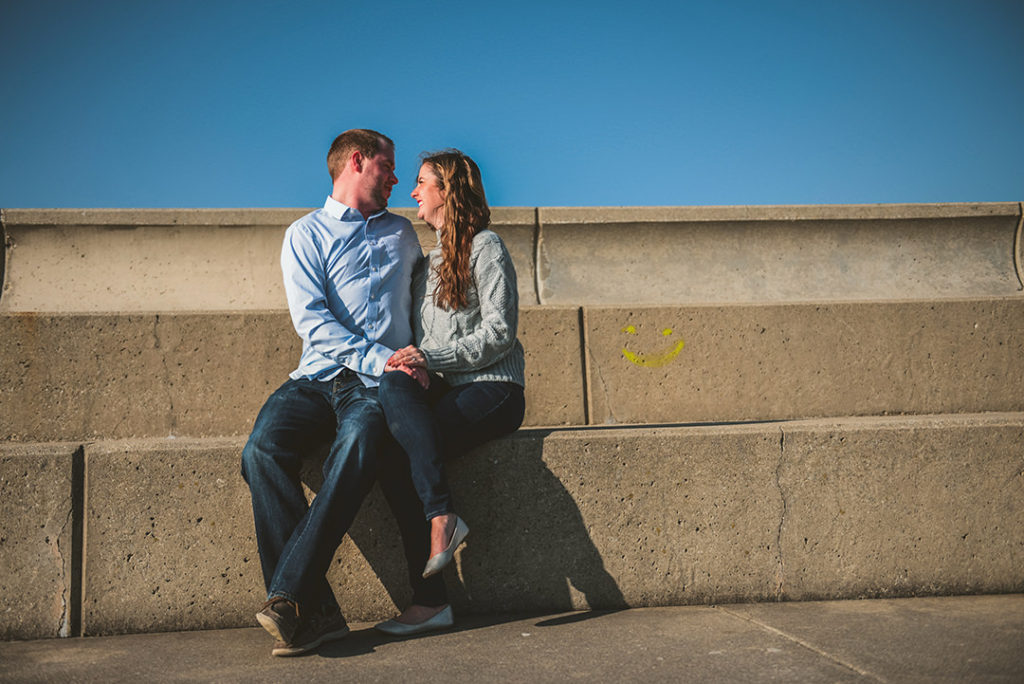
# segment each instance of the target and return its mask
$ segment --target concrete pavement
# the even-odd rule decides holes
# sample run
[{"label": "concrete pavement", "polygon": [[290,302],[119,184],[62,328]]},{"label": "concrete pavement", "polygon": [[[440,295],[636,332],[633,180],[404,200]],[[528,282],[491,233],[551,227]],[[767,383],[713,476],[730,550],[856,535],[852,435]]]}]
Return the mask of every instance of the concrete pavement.
[{"label": "concrete pavement", "polygon": [[256,681],[456,682],[501,681],[525,682],[582,680],[656,682],[662,681],[911,682],[955,681],[1024,682],[1024,594],[930,598],[694,606],[538,616],[465,616],[453,631],[401,640],[377,634],[370,624],[354,624],[351,636],[300,658],[276,658],[269,656],[270,637],[258,628],[0,643],[0,682],[137,681],[249,682]]}]

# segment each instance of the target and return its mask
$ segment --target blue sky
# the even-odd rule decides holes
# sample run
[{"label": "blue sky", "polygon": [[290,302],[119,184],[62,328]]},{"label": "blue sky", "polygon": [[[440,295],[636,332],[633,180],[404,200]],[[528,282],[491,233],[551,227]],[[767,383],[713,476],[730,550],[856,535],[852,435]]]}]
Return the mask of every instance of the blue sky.
[{"label": "blue sky", "polygon": [[0,0],[0,207],[304,207],[320,205],[330,189],[324,158],[331,139],[346,127],[372,127],[391,135],[398,147],[399,181],[391,205],[407,207],[419,152],[454,146],[473,156],[482,168],[490,202],[496,206],[576,206],[808,204],[1024,200],[1024,4],[1021,0],[628,2],[339,2],[183,0],[172,2]]}]

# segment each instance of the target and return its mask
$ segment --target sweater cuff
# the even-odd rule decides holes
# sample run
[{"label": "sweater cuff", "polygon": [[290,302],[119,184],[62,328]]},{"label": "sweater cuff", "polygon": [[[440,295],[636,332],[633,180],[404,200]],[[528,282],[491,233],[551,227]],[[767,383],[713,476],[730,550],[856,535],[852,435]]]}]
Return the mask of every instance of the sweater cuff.
[{"label": "sweater cuff", "polygon": [[438,371],[450,370],[458,367],[458,360],[454,347],[449,347],[445,349],[420,349],[426,360],[427,368],[431,370]]}]

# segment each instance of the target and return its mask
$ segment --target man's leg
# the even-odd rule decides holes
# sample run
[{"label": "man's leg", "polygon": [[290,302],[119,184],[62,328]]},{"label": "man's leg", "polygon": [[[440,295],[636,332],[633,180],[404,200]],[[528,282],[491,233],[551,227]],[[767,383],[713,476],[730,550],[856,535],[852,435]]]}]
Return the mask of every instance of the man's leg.
[{"label": "man's leg", "polygon": [[376,451],[385,430],[384,418],[376,397],[376,388],[365,388],[357,376],[344,371],[342,376],[332,382],[331,399],[337,422],[336,436],[323,465],[323,484],[284,548],[271,581],[268,594],[270,598],[282,597],[302,608],[314,609],[329,599],[323,594],[326,584],[325,575],[336,550],[352,522],[376,475],[377,457]]},{"label": "man's leg", "polygon": [[317,447],[330,442],[334,434],[335,416],[330,404],[329,384],[306,380],[288,380],[268,398],[257,418],[252,432],[242,454],[242,475],[250,487],[258,546],[265,585],[268,591],[285,546],[307,511],[307,504],[299,478],[303,458],[309,456]]}]

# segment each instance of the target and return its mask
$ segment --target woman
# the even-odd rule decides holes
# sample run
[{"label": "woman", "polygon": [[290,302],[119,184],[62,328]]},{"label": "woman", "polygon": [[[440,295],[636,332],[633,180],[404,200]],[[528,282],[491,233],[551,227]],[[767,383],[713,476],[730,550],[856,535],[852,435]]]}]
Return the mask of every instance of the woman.
[{"label": "woman", "polygon": [[[413,278],[414,313],[413,324],[417,344],[400,350],[389,360],[378,391],[390,431],[408,455],[412,478],[430,525],[430,552],[423,578],[442,571],[468,533],[468,527],[454,512],[445,473],[444,459],[519,428],[524,416],[524,353],[517,338],[518,302],[516,278],[511,259],[499,235],[488,229],[490,215],[478,167],[469,157],[454,149],[424,157],[412,196],[420,206],[417,215],[437,233],[438,245],[423,261]],[[398,618],[377,626],[387,633],[408,634],[452,625],[451,606],[412,606]]]}]

